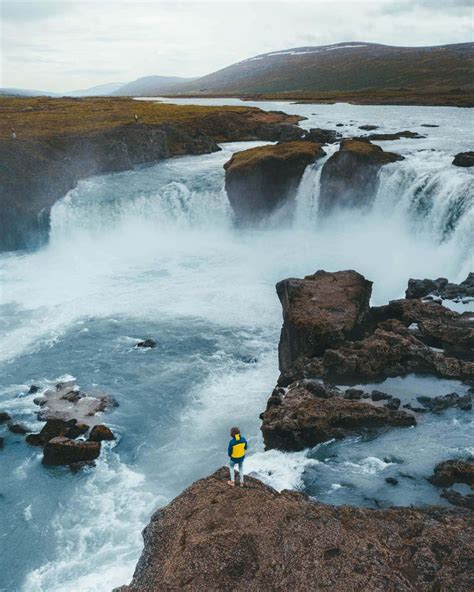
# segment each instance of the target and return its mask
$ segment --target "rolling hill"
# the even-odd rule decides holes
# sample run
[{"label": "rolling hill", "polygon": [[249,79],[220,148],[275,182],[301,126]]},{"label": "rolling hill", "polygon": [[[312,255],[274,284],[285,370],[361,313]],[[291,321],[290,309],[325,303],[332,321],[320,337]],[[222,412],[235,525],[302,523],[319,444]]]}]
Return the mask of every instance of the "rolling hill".
[{"label": "rolling hill", "polygon": [[430,47],[398,47],[362,42],[347,42],[327,46],[294,48],[260,55],[242,61],[183,85],[176,94],[235,95],[269,94],[274,93],[337,92],[392,89],[444,89],[448,87],[459,89],[474,87],[473,72],[473,44],[467,43]]},{"label": "rolling hill", "polygon": [[114,96],[156,96],[161,94],[165,94],[179,92],[184,85],[192,83],[195,79],[193,78],[187,78],[163,76],[145,76],[137,79],[124,85],[111,94]]}]

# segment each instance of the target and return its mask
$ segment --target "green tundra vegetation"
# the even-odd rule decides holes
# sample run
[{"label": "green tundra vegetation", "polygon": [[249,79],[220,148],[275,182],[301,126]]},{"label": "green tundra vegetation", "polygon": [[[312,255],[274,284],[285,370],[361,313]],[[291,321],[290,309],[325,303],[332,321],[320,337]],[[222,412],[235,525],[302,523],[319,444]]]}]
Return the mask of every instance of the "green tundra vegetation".
[{"label": "green tundra vegetation", "polygon": [[0,139],[6,139],[11,137],[13,127],[19,139],[43,139],[65,135],[73,135],[105,131],[125,125],[135,125],[135,114],[138,115],[138,123],[146,125],[179,124],[184,125],[189,132],[202,128],[203,122],[212,117],[234,114],[243,114],[247,122],[259,120],[263,123],[275,123],[279,122],[296,123],[301,117],[289,117],[283,114],[263,112],[256,108],[248,107],[177,105],[147,101],[139,101],[127,98],[59,98],[37,97],[32,98],[4,97],[0,99]]}]

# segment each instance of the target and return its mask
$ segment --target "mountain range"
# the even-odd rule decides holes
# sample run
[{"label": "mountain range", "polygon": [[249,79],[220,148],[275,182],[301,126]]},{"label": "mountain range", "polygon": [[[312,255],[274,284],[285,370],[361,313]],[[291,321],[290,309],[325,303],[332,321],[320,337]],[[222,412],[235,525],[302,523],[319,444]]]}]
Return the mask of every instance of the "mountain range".
[{"label": "mountain range", "polygon": [[[272,52],[255,56],[199,78],[187,78],[163,76],[146,76],[125,84],[107,84],[64,94],[68,96],[157,96],[163,95],[182,96],[243,96],[280,94],[295,95],[313,93],[339,93],[392,90],[396,91],[461,92],[474,91],[473,70],[473,43],[465,43],[428,47],[397,47],[365,42],[346,42],[331,45],[302,47]],[[0,94],[10,94],[63,96],[57,93],[15,89],[0,89]]]}]

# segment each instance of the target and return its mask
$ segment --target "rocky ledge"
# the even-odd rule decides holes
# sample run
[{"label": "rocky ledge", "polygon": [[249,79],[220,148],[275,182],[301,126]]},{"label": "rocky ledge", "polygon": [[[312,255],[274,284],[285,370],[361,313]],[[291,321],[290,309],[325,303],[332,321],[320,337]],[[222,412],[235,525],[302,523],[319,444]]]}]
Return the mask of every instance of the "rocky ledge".
[{"label": "rocky ledge", "polygon": [[367,140],[359,138],[341,140],[339,150],[332,155],[324,164],[321,173],[319,207],[321,213],[326,214],[337,208],[365,207],[370,205],[376,189],[379,169],[385,165],[404,158],[396,153],[386,152],[380,147]]},{"label": "rocky ledge", "polygon": [[226,482],[229,471],[221,469],[212,475],[195,483],[164,508],[156,511],[143,533],[145,546],[130,585],[121,587],[120,592],[182,591],[243,589],[257,592],[297,590],[329,590],[340,592],[348,590],[414,592],[450,590],[466,592],[472,588],[472,550],[474,542],[472,515],[463,510],[395,508],[384,510],[328,506],[311,501],[301,494],[288,491],[278,493],[256,479],[249,477],[245,488],[230,488]]},{"label": "rocky ledge", "polygon": [[298,186],[305,169],[308,165],[325,155],[320,145],[311,141],[290,141],[251,149],[235,153],[225,165],[225,185],[227,194],[235,215],[237,222],[248,225],[257,224],[267,216],[284,207],[286,213],[291,215]]},{"label": "rocky ledge", "polygon": [[302,279],[290,278],[277,283],[276,289],[283,308],[283,323],[279,346],[280,377],[262,416],[262,431],[266,448],[277,448],[285,450],[300,450],[334,438],[342,438],[352,433],[388,426],[415,426],[418,413],[441,412],[452,406],[467,411],[472,408],[471,394],[460,395],[452,393],[437,397],[418,397],[415,406],[407,402],[400,411],[401,401],[377,390],[370,396],[361,390],[344,389],[343,385],[377,381],[417,372],[441,377],[468,380],[474,378],[474,319],[471,313],[458,314],[436,302],[417,298],[395,300],[384,306],[370,307],[372,283],[353,270],[332,273],[321,270]]},{"label": "rocky ledge", "polygon": [[[161,105],[127,105],[136,101],[119,101],[118,112],[134,109],[140,112],[146,107],[146,115],[136,123],[122,123],[123,117],[107,127],[103,127],[117,100],[102,101],[97,109],[93,100],[68,101],[56,112],[56,102],[52,99],[44,105],[36,105],[9,116],[10,124],[22,130],[22,121],[30,117],[32,128],[41,131],[46,124],[49,134],[31,138],[26,136],[28,128],[21,132],[17,139],[0,140],[0,193],[3,197],[0,207],[0,250],[11,250],[37,246],[46,240],[49,228],[50,208],[82,179],[95,175],[126,170],[143,163],[154,162],[177,155],[209,153],[220,150],[216,142],[258,140],[276,141],[303,131],[294,124],[301,118],[278,112],[264,112],[255,108],[204,108],[202,112],[190,115],[185,107]],[[56,131],[56,122],[62,122],[67,132]],[[70,118],[63,122],[64,113]],[[147,120],[161,122],[147,124]],[[97,119],[97,130],[92,126]],[[85,131],[81,131],[81,120]],[[79,107],[83,110],[76,114]]]}]

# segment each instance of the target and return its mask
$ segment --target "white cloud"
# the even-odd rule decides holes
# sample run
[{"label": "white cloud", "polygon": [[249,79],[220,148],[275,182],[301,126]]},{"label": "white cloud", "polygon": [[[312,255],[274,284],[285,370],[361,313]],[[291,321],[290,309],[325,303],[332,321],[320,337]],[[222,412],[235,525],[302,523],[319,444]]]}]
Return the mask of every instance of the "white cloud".
[{"label": "white cloud", "polygon": [[96,0],[87,2],[62,0],[58,2],[0,0],[2,23],[2,35],[0,85],[65,91],[118,80],[130,80],[146,75],[199,76],[258,54],[301,46],[356,41],[378,42],[395,45],[427,45],[468,41],[472,38],[471,10],[465,1],[442,2],[434,1],[379,0],[375,2],[347,1],[288,1],[284,2],[256,1],[181,2]]}]

